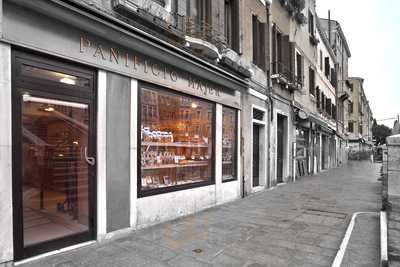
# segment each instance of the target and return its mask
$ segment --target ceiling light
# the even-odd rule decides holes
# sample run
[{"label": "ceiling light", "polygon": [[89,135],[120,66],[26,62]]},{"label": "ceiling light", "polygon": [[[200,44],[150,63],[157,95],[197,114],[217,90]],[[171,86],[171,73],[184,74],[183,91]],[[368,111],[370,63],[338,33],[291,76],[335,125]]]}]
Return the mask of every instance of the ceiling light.
[{"label": "ceiling light", "polygon": [[191,105],[191,107],[195,109],[196,108],[198,107],[196,103],[194,102],[192,102]]},{"label": "ceiling light", "polygon": [[62,79],[61,77],[60,82],[63,83],[70,85],[75,85],[76,83],[77,82],[73,79],[66,77],[63,78]]},{"label": "ceiling light", "polygon": [[50,106],[50,107],[45,108],[44,110],[48,112],[50,112],[54,111],[54,108]]},{"label": "ceiling light", "polygon": [[78,145],[79,144],[78,141],[73,141],[73,144]]}]

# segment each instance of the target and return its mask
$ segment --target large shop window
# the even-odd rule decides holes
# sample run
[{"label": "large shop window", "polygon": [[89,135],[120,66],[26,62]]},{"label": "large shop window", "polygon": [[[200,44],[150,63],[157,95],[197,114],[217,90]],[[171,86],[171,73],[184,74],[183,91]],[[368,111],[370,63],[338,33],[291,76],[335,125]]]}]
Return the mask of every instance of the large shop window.
[{"label": "large shop window", "polygon": [[235,109],[227,107],[223,107],[223,117],[222,140],[222,180],[223,182],[232,180],[236,180],[236,153],[237,141],[236,143],[237,137],[237,112]]},{"label": "large shop window", "polygon": [[143,86],[140,91],[141,121],[141,135],[140,160],[141,179],[139,179],[139,196],[144,196],[210,184],[213,180],[214,132],[214,123],[215,105],[210,102],[160,89],[151,88]]}]

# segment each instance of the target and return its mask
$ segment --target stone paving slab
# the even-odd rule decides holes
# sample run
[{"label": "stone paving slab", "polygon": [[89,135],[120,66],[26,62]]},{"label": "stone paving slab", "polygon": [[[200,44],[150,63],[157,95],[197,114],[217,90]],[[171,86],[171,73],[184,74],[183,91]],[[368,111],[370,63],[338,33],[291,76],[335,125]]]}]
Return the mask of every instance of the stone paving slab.
[{"label": "stone paving slab", "polygon": [[[294,182],[255,194],[248,197],[183,218],[138,231],[127,236],[112,241],[104,242],[21,265],[21,267],[36,266],[44,267],[141,266],[244,266],[248,267],[285,266],[330,266],[335,256],[353,213],[361,211],[379,211],[381,206],[380,184],[377,180],[380,165],[367,162],[350,162],[348,166],[329,170],[320,174],[303,178]],[[367,237],[365,242],[373,242]],[[361,236],[360,243],[364,244]],[[361,229],[368,228],[369,224]]]}]

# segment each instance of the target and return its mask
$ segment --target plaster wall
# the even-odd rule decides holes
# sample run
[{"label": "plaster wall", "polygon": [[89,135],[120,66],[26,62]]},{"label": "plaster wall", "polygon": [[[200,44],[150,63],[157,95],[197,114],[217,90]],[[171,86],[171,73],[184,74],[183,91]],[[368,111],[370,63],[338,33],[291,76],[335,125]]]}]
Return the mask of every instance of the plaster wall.
[{"label": "plaster wall", "polygon": [[0,136],[0,175],[1,179],[0,186],[0,215],[0,263],[10,261],[13,259],[13,240],[12,189],[12,131],[11,120],[12,116],[11,109],[11,49],[10,45],[0,42],[0,123],[1,127]]}]

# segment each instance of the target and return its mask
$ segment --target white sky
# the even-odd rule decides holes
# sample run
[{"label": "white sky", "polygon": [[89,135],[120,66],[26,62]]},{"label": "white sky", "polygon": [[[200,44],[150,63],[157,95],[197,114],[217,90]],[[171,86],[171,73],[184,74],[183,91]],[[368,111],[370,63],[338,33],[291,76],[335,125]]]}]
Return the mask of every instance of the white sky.
[{"label": "white sky", "polygon": [[322,18],[328,18],[328,9],[331,9],[331,18],[335,20],[339,21],[344,32],[351,51],[352,56],[349,63],[349,76],[361,77],[365,79],[364,84],[365,93],[370,103],[374,118],[378,120],[378,123],[383,123],[391,127],[393,126],[393,121],[379,121],[381,119],[396,117],[400,112],[400,73],[400,53],[399,49],[400,39],[400,0],[316,0],[318,16]]}]

